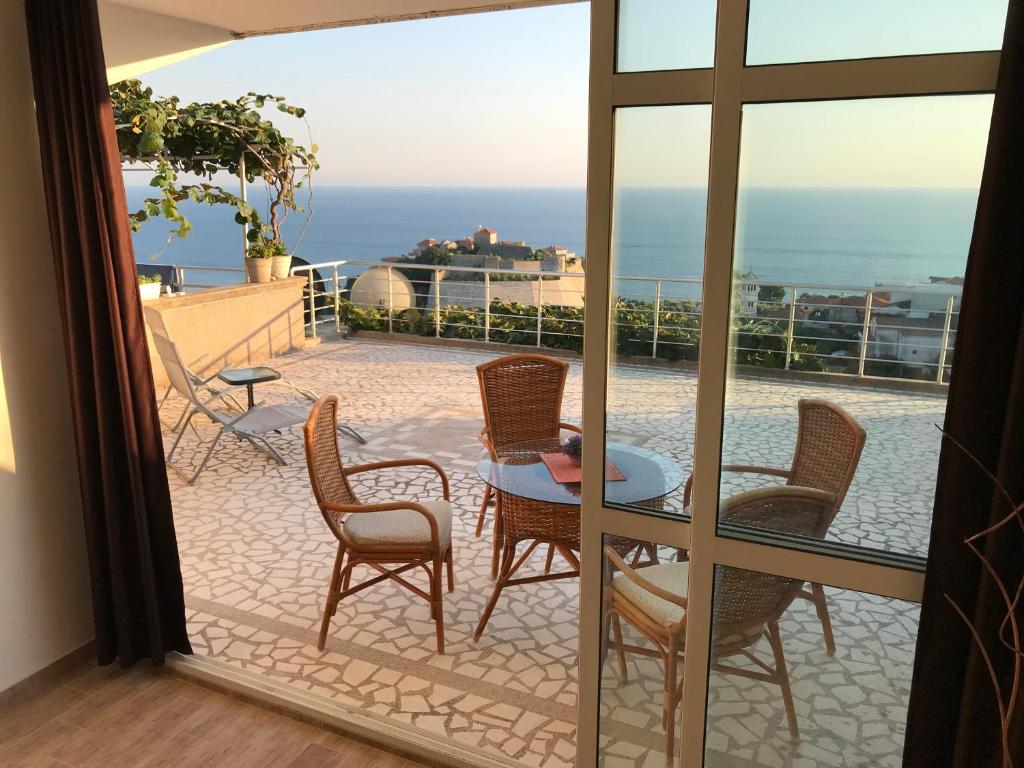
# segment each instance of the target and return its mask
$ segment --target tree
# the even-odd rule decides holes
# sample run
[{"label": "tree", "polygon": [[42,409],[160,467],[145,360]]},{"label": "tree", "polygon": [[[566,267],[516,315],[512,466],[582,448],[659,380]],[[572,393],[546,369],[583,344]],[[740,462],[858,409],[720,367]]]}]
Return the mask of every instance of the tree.
[{"label": "tree", "polygon": [[[110,86],[118,145],[123,159],[145,164],[154,171],[150,184],[160,195],[145,199],[142,209],[129,215],[133,232],[151,217],[161,216],[178,225],[171,233],[184,238],[192,228],[177,206],[185,200],[210,204],[225,204],[236,208],[235,221],[249,226],[248,241],[258,248],[283,249],[281,227],[289,212],[303,210],[296,200],[296,191],[309,186],[312,172],[318,168],[315,143],[308,149],[283,134],[272,122],[257,111],[272,103],[281,112],[303,119],[305,110],[287,103],[283,97],[251,92],[236,99],[181,105],[177,96],[154,98],[152,88],[144,88],[139,80],[125,80]],[[211,179],[219,171],[244,176],[247,182],[263,179],[271,191],[268,209],[269,221],[266,225],[253,207],[234,194],[213,183],[179,184],[178,173],[190,173]]]},{"label": "tree", "polygon": [[779,303],[783,301],[785,297],[785,289],[780,286],[761,285],[758,292],[758,300],[766,302]]}]

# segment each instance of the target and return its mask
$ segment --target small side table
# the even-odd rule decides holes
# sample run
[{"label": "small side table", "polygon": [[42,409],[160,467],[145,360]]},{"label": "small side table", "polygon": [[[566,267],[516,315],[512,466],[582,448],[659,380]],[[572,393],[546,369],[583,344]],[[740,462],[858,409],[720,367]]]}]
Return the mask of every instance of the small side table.
[{"label": "small side table", "polygon": [[247,389],[247,409],[252,410],[255,405],[253,388],[255,384],[278,380],[282,377],[279,371],[266,367],[258,366],[235,369],[225,369],[218,373],[218,378],[227,384],[235,386],[245,385]]}]

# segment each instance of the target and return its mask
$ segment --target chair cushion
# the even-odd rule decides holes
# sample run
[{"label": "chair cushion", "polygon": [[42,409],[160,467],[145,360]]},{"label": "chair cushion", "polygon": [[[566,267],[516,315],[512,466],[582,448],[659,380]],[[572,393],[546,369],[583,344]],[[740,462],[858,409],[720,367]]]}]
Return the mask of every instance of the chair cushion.
[{"label": "chair cushion", "polygon": [[[430,545],[430,526],[421,513],[411,509],[348,514],[343,525],[343,529],[348,538],[355,544],[378,546],[386,544],[409,545]],[[450,540],[452,525],[452,508],[450,503],[444,500],[416,501],[423,506],[431,513],[437,522],[439,542],[443,545]]]},{"label": "chair cushion", "polygon": [[[617,573],[613,579],[613,589],[623,598],[635,606],[657,623],[664,625],[675,624],[682,620],[686,609],[655,595],[629,579],[623,573]],[[656,586],[685,598],[687,592],[689,562],[669,562],[636,569],[636,574]]]},{"label": "chair cushion", "polygon": [[[618,573],[613,577],[613,588],[620,596],[628,601],[657,623],[666,626],[676,624],[682,620],[685,609],[655,595],[628,579],[625,575]],[[687,595],[689,561],[683,562],[670,562],[637,569],[636,573],[655,586],[683,597]],[[713,644],[717,647],[738,645],[742,647],[751,645],[759,639],[765,630],[763,624],[713,637]]]}]

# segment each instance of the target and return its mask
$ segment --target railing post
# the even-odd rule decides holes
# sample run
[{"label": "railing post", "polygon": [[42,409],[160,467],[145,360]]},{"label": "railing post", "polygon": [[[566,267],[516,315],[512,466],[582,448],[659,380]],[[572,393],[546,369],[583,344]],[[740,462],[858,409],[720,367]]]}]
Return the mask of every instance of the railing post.
[{"label": "railing post", "polygon": [[944,379],[944,370],[946,362],[949,339],[954,302],[954,296],[952,293],[948,298],[945,311],[945,315],[938,360],[938,369],[936,379],[937,383],[943,383]]},{"label": "railing post", "polygon": [[335,326],[336,333],[340,333],[340,307],[339,280],[337,266],[336,263],[333,267],[333,283]]},{"label": "railing post", "polygon": [[541,274],[538,272],[537,312],[536,331],[536,346],[541,347],[542,329],[543,301],[543,280]]},{"label": "railing post", "polygon": [[176,276],[177,281],[180,293],[185,293],[185,271],[184,267],[180,266],[175,266]]},{"label": "railing post", "polygon": [[389,335],[393,333],[393,281],[392,283],[393,272],[392,267],[386,267],[388,280],[388,301],[387,306],[388,316],[387,327]]},{"label": "railing post", "polygon": [[309,267],[306,271],[306,280],[309,281],[309,335],[316,339],[316,287],[313,281],[313,268]]},{"label": "railing post", "polygon": [[[240,182],[240,197],[243,202],[247,202],[247,192],[246,169],[245,158],[243,153],[239,160],[238,170]],[[243,257],[247,256],[248,246],[248,239],[247,235],[248,227],[247,223],[243,221],[242,225],[243,245]]]},{"label": "railing post", "polygon": [[873,295],[873,291],[866,291],[864,312],[858,369],[858,377],[863,377],[865,373],[865,366],[867,355],[868,338],[870,327],[870,317],[872,309]]},{"label": "railing post", "polygon": [[656,285],[654,307],[653,329],[652,358],[656,358],[659,332],[660,326],[661,296],[662,284],[661,280],[657,280]]},{"label": "railing post", "polygon": [[794,287],[790,296],[790,307],[788,324],[786,338],[786,347],[785,364],[784,366],[786,370],[790,369],[794,340],[794,330],[796,314],[796,289]]},{"label": "railing post", "polygon": [[491,321],[490,312],[491,296],[490,275],[489,271],[484,273],[484,338],[485,342],[489,341]]},{"label": "railing post", "polygon": [[309,288],[309,300],[310,324],[311,334],[312,338],[317,338],[316,317],[315,310],[315,294],[314,271],[311,267],[307,272],[307,276]]},{"label": "railing post", "polygon": [[441,299],[440,294],[440,271],[435,268],[433,272],[433,285],[435,301],[434,312],[435,337],[440,339],[441,333],[440,304]]}]

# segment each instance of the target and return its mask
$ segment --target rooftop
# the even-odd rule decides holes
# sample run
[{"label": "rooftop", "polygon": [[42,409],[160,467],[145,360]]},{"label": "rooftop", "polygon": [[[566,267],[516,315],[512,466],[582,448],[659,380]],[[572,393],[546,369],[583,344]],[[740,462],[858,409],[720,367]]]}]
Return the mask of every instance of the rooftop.
[{"label": "rooftop", "polygon": [[[341,602],[324,653],[316,650],[316,637],[335,547],[309,490],[300,428],[270,438],[290,463],[282,468],[238,441],[224,441],[196,487],[169,472],[191,634],[197,653],[378,717],[386,718],[520,764],[558,768],[574,763],[578,582],[548,582],[508,589],[478,644],[471,635],[490,592],[490,529],[478,540],[473,534],[482,486],[473,469],[481,451],[474,437],[482,422],[474,366],[503,353],[502,347],[480,350],[355,339],[321,344],[274,360],[271,364],[297,385],[340,396],[342,418],[369,439],[362,447],[343,437],[341,448],[347,462],[428,455],[444,465],[453,487],[456,590],[445,596],[447,655],[436,656],[428,607],[395,585],[384,583]],[[811,603],[796,602],[780,621],[803,738],[791,742],[777,688],[740,677],[712,676],[708,746],[727,765],[825,766],[900,765],[902,724],[913,660],[917,606],[827,588],[839,651],[828,657]],[[724,457],[730,462],[787,465],[793,449],[797,399],[812,395],[838,401],[864,425],[869,436],[855,482],[829,536],[845,542],[921,554],[927,546],[928,518],[944,399],[935,395],[743,377],[729,391]],[[641,444],[674,458],[689,473],[697,376],[660,367],[617,366],[610,384],[609,428],[616,439]],[[607,663],[602,701],[603,748],[617,766],[662,766],[660,674],[651,660],[631,661],[629,681],[616,680],[612,654]],[[357,477],[356,489],[364,498],[420,495],[431,479],[412,469]],[[581,366],[573,360],[563,413],[566,421],[580,422]],[[260,384],[258,397],[271,402],[294,399],[294,393],[278,383]],[[183,463],[197,462],[197,439],[191,432],[183,441]],[[182,402],[172,399],[161,416],[170,424]],[[199,425],[205,443],[213,428]]]}]

